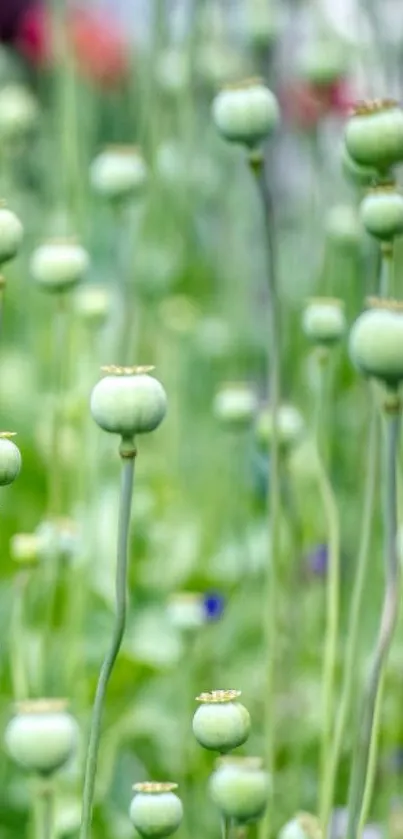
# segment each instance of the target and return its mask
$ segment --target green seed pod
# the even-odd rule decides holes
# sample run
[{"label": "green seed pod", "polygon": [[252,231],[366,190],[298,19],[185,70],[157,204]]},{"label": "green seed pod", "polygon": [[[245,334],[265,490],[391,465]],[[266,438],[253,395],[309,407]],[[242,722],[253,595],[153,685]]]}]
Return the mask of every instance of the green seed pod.
[{"label": "green seed pod", "polygon": [[250,0],[245,9],[245,16],[243,24],[243,30],[248,41],[257,49],[262,49],[270,47],[275,41],[280,30],[281,24],[279,18],[278,9],[274,7],[269,7],[265,0]]},{"label": "green seed pod", "polygon": [[185,632],[190,632],[195,631],[205,624],[206,620],[205,615],[204,598],[202,594],[194,592],[178,592],[171,597],[168,606],[168,616],[171,623],[176,628]]},{"label": "green seed pod", "polygon": [[300,56],[298,66],[300,77],[310,84],[321,86],[326,86],[334,84],[344,76],[347,70],[347,66],[345,50],[338,39],[330,38],[322,38],[313,43],[307,43]]},{"label": "green seed pod", "polygon": [[116,146],[108,147],[95,158],[90,167],[90,180],[93,188],[101,197],[114,202],[121,201],[142,192],[147,180],[147,167],[140,150],[134,146]]},{"label": "green seed pod", "polygon": [[107,318],[111,308],[111,294],[108,288],[95,285],[83,285],[77,289],[74,300],[77,313],[88,324],[95,327],[99,327],[104,323]]},{"label": "green seed pod", "polygon": [[403,312],[401,307],[393,301],[375,300],[372,308],[360,315],[355,322],[350,333],[349,348],[351,360],[355,366],[362,374],[379,379],[393,387],[397,386],[403,378]]},{"label": "green seed pod", "polygon": [[13,560],[20,566],[32,567],[38,563],[41,550],[41,541],[36,533],[18,533],[10,538],[10,553]]},{"label": "green seed pod", "polygon": [[357,186],[368,187],[378,182],[381,178],[380,174],[374,167],[366,165],[362,165],[353,160],[346,147],[344,142],[342,146],[341,159],[342,170],[346,179]]},{"label": "green seed pod", "polygon": [[209,786],[211,798],[225,816],[233,820],[238,824],[257,820],[262,816],[267,805],[270,791],[270,781],[268,773],[262,769],[262,761],[258,758],[237,758],[232,757],[219,760],[217,768],[211,777]]},{"label": "green seed pod", "polygon": [[314,298],[307,303],[303,313],[302,322],[302,327],[305,334],[313,343],[328,346],[340,340],[344,333],[346,328],[346,322],[343,307],[343,301],[333,298]]},{"label": "green seed pod", "polygon": [[23,228],[21,223],[15,214],[4,206],[0,206],[0,264],[4,264],[14,258],[17,254],[21,245],[23,237]]},{"label": "green seed pod", "polygon": [[67,710],[67,704],[64,700],[41,699],[18,703],[16,714],[8,724],[5,733],[5,744],[10,757],[23,768],[31,772],[48,775],[58,770],[69,760],[77,746],[78,738],[78,727],[76,721]]},{"label": "green seed pod", "polygon": [[36,101],[27,88],[17,84],[9,84],[0,91],[0,140],[7,142],[14,142],[23,138],[33,130],[38,118],[38,107]]},{"label": "green seed pod", "polygon": [[297,815],[285,825],[280,831],[278,839],[322,839],[323,836],[319,821],[316,817],[308,813],[303,812],[295,814]]},{"label": "green seed pod", "polygon": [[382,172],[386,171],[403,160],[403,112],[398,103],[393,100],[386,99],[359,103],[352,116],[347,123],[345,131],[345,142],[347,150],[352,159],[359,164],[366,166],[372,166]]},{"label": "green seed pod", "polygon": [[130,805],[130,818],[135,828],[141,836],[156,839],[169,836],[177,830],[183,818],[183,807],[181,801],[174,791],[178,788],[174,783],[145,782],[134,785],[135,794]]},{"label": "green seed pod", "polygon": [[[304,430],[304,420],[298,409],[291,405],[284,404],[279,407],[277,420],[279,443],[284,452],[288,452],[293,446],[301,440]],[[272,438],[273,426],[273,418],[270,406],[266,406],[261,410],[257,419],[255,431],[257,441],[260,447],[267,450],[270,446]]]},{"label": "green seed pod", "polygon": [[256,414],[258,403],[257,396],[251,387],[245,383],[229,383],[224,385],[216,395],[213,404],[213,412],[215,416],[224,426],[233,430],[241,430],[250,426]]},{"label": "green seed pod", "polygon": [[33,277],[42,289],[51,293],[57,293],[66,291],[82,280],[89,267],[89,256],[85,249],[73,239],[53,239],[39,246],[32,254],[30,268]]},{"label": "green seed pod", "polygon": [[358,214],[355,208],[347,204],[334,205],[328,212],[325,221],[325,228],[327,240],[339,248],[344,249],[356,248],[360,243],[362,236],[362,230]]},{"label": "green seed pod", "polygon": [[93,389],[91,397],[91,413],[96,423],[103,429],[111,433],[120,434],[122,438],[130,440],[140,433],[150,432],[156,429],[165,417],[167,406],[167,400],[165,391],[159,381],[148,374],[152,367],[107,367],[102,369],[108,373]]},{"label": "green seed pod", "polygon": [[398,191],[395,186],[385,186],[378,186],[371,190],[361,203],[360,212],[362,221],[365,228],[372,236],[383,241],[389,241],[403,232],[403,197]]},{"label": "green seed pod", "polygon": [[16,435],[14,432],[0,432],[0,486],[5,486],[11,484],[19,475],[21,468],[21,455],[18,447],[14,444],[10,438]]},{"label": "green seed pod", "polygon": [[252,79],[240,84],[225,88],[214,98],[212,109],[213,119],[218,130],[224,138],[231,142],[242,143],[252,148],[260,144],[272,134],[279,121],[279,106],[273,93],[258,79]]},{"label": "green seed pod", "polygon": [[218,690],[216,691],[203,693],[196,699],[201,703],[193,718],[193,732],[197,740],[204,748],[225,753],[243,744],[248,738],[251,724],[249,712],[241,703],[237,701],[241,693],[235,690]]}]

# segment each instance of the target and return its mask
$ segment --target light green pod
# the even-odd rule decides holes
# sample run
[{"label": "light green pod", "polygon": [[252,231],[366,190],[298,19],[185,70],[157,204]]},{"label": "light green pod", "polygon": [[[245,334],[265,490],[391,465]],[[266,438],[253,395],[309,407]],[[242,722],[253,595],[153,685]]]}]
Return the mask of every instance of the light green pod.
[{"label": "light green pod", "polygon": [[343,174],[349,181],[357,186],[367,187],[377,183],[380,179],[380,174],[374,167],[357,163],[350,155],[344,143],[343,144],[341,154],[341,162]]},{"label": "light green pod", "polygon": [[11,211],[5,207],[0,207],[0,265],[8,262],[16,256],[20,248],[23,237],[23,228],[21,223],[17,216]]},{"label": "light green pod", "polygon": [[135,793],[130,806],[130,818],[134,826],[140,835],[152,839],[161,839],[174,833],[179,827],[183,817],[183,807],[180,798],[175,794],[176,784],[149,782],[148,783],[136,784],[134,788]]},{"label": "light green pod", "polygon": [[389,241],[403,232],[403,197],[394,187],[377,187],[364,198],[361,204],[360,211],[362,222],[368,233],[382,241]]},{"label": "light green pod", "polygon": [[146,373],[150,368],[117,368],[104,368],[111,373],[100,380],[94,388],[91,395],[91,412],[94,419],[101,428],[111,433],[119,434],[126,439],[131,439],[140,433],[150,432],[156,429],[165,417],[167,406],[167,400],[165,390],[158,380]]},{"label": "light green pod", "polygon": [[225,139],[232,142],[242,143],[252,148],[258,145],[271,135],[279,122],[279,108],[276,97],[261,81],[253,79],[240,85],[223,89],[214,99],[212,108],[213,120],[218,130]]},{"label": "light green pod", "polygon": [[5,733],[5,744],[10,757],[23,768],[30,772],[48,775],[61,768],[69,759],[77,746],[78,740],[78,727],[76,721],[66,709],[66,703],[62,700],[33,700],[21,703],[17,707],[17,713],[8,724]]},{"label": "light green pod", "polygon": [[270,790],[270,781],[268,773],[263,770],[259,759],[247,758],[230,758],[223,760],[211,777],[209,786],[211,798],[225,816],[239,823],[254,821],[262,816],[267,806]]},{"label": "light green pod", "polygon": [[0,486],[5,486],[10,484],[19,476],[22,461],[20,452],[18,448],[10,438],[15,435],[13,433],[3,432],[0,435]]},{"label": "light green pod", "polygon": [[[286,451],[301,440],[304,430],[304,421],[302,415],[295,406],[284,404],[279,407],[277,419],[278,437],[280,446]],[[273,432],[273,415],[270,406],[266,406],[259,413],[256,423],[255,431],[258,444],[264,449],[269,449],[272,440]]]},{"label": "light green pod", "polygon": [[352,159],[359,164],[366,166],[371,166],[382,172],[386,171],[403,160],[403,112],[398,103],[391,100],[376,100],[359,104],[352,117],[348,120],[345,130],[345,142],[347,150]]},{"label": "light green pod", "polygon": [[213,404],[213,412],[216,418],[225,426],[231,429],[240,430],[249,426],[255,417],[258,406],[258,402],[256,394],[250,385],[241,383],[234,383],[223,386],[216,395]]},{"label": "light green pod", "polygon": [[51,240],[39,246],[32,254],[30,265],[31,275],[42,289],[51,293],[63,292],[75,285],[84,278],[89,266],[89,257],[85,249],[74,240]]},{"label": "light green pod", "polygon": [[244,743],[249,735],[251,724],[250,716],[248,710],[237,700],[240,695],[239,691],[225,691],[221,690],[201,694],[198,698],[201,704],[194,714],[193,721],[193,733],[200,744],[207,749],[224,753],[228,752]]},{"label": "light green pod", "polygon": [[331,298],[317,298],[309,301],[304,310],[302,318],[302,327],[305,335],[314,343],[319,344],[330,345],[340,340],[344,333],[346,328],[346,321],[343,308],[343,301]]},{"label": "light green pod", "polygon": [[100,153],[93,161],[90,168],[90,179],[93,190],[108,201],[119,201],[142,192],[147,181],[147,166],[139,149],[134,146],[110,146]]},{"label": "light green pod", "polygon": [[365,375],[377,378],[392,386],[398,385],[403,377],[403,312],[387,308],[373,308],[361,314],[355,322],[350,332],[349,347],[351,360],[358,370]]},{"label": "light green pod", "polygon": [[347,70],[346,53],[339,40],[323,38],[312,43],[308,43],[306,47],[302,52],[299,61],[299,74],[303,79],[311,84],[319,86],[326,86],[331,85],[340,80]]},{"label": "light green pod", "polygon": [[315,816],[305,812],[300,812],[292,819],[283,826],[278,835],[278,839],[322,839],[323,836],[319,821]]},{"label": "light green pod", "polygon": [[362,238],[362,229],[357,211],[354,207],[348,204],[337,204],[330,208],[326,216],[325,224],[326,236],[328,241],[342,248],[358,247]]}]

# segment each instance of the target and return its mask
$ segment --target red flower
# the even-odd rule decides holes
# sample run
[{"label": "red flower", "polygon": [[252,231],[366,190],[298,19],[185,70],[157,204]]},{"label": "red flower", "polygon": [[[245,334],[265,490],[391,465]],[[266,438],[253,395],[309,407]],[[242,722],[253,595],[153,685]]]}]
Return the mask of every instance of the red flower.
[{"label": "red flower", "polygon": [[335,114],[346,115],[351,107],[354,98],[350,93],[350,89],[346,80],[341,79],[336,82],[325,85],[315,85],[305,82],[294,81],[284,88],[280,95],[283,112],[287,121],[295,124],[303,130],[309,130],[315,128],[322,118],[331,113]]},{"label": "red flower", "polygon": [[[103,87],[113,87],[118,85],[127,77],[129,70],[129,62],[126,43],[121,33],[109,18],[87,11],[76,9],[68,13],[66,21],[68,41],[77,65],[78,72],[87,79]],[[33,65],[41,67],[52,62],[51,21],[46,9],[40,5],[33,5],[20,19],[16,40],[16,47]]]}]

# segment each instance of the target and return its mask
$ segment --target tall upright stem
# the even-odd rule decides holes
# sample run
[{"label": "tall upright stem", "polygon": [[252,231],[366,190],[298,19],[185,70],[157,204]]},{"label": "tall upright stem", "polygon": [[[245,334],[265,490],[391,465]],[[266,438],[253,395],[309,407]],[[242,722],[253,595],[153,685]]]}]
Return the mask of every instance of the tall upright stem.
[{"label": "tall upright stem", "polygon": [[263,154],[250,155],[250,164],[255,176],[264,212],[267,247],[269,308],[269,394],[272,423],[272,430],[270,454],[270,481],[268,495],[269,545],[264,604],[264,627],[266,651],[265,722],[265,756],[267,769],[273,780],[274,776],[275,748],[274,736],[275,728],[275,691],[278,596],[278,570],[280,531],[280,461],[278,417],[281,395],[281,336],[280,313],[277,271],[277,258],[274,211],[272,198],[266,178]]},{"label": "tall upright stem", "polygon": [[83,797],[82,817],[80,833],[80,839],[90,839],[92,813],[103,709],[108,683],[121,646],[126,622],[126,609],[128,550],[131,505],[133,489],[134,469],[136,450],[133,443],[126,443],[122,442],[120,450],[122,461],[121,486],[118,533],[116,576],[116,609],[115,622],[111,642],[100,671],[94,702],[85,770]]},{"label": "tall upright stem", "polygon": [[339,703],[334,737],[331,751],[324,769],[323,788],[320,815],[320,821],[326,834],[331,812],[338,765],[348,718],[350,712],[356,671],[356,661],[359,640],[362,603],[370,553],[370,545],[377,481],[378,449],[379,449],[378,418],[375,403],[372,403],[368,440],[368,453],[365,480],[365,487],[362,520],[357,565],[348,625],[346,654],[345,659],[342,691]]},{"label": "tall upright stem", "polygon": [[322,802],[325,797],[326,768],[330,753],[334,710],[335,675],[336,667],[339,618],[340,580],[340,537],[339,516],[332,486],[326,470],[322,448],[323,431],[320,420],[324,413],[324,407],[323,402],[328,362],[325,358],[319,358],[318,372],[319,376],[317,400],[316,447],[318,485],[324,510],[327,530],[328,554],[328,563],[326,585],[326,617],[325,640],[323,663],[322,698],[321,742],[320,763],[321,788],[320,793],[320,809],[322,809]]},{"label": "tall upright stem", "polygon": [[399,586],[400,572],[396,546],[397,518],[397,460],[399,433],[399,413],[386,413],[385,424],[384,459],[384,520],[385,546],[384,550],[385,584],[383,604],[378,635],[371,668],[363,700],[353,759],[348,806],[348,821],[346,839],[357,839],[358,825],[363,804],[368,771],[368,766],[373,738],[377,736],[374,723],[378,696],[381,688],[383,674],[397,622],[398,616],[400,593]]}]

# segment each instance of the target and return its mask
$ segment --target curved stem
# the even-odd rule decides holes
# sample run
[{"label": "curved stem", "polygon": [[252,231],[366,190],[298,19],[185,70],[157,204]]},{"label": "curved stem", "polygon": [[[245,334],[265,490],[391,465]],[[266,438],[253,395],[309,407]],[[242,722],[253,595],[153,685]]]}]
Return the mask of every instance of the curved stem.
[{"label": "curved stem", "polygon": [[267,770],[274,779],[275,747],[274,737],[275,727],[275,686],[276,664],[276,643],[278,631],[278,572],[280,529],[280,455],[278,425],[278,415],[281,397],[281,333],[277,270],[277,256],[274,211],[272,197],[267,183],[263,155],[250,155],[250,164],[255,176],[264,212],[267,248],[268,270],[269,316],[269,394],[272,423],[272,430],[270,454],[270,485],[268,494],[269,546],[266,580],[267,591],[264,600],[264,627],[266,651],[265,722],[265,754]]},{"label": "curved stem", "polygon": [[80,839],[89,839],[91,827],[92,812],[103,709],[108,684],[121,644],[124,632],[126,619],[126,598],[129,530],[136,450],[133,445],[125,452],[122,445],[121,449],[122,465],[117,554],[116,577],[116,611],[114,628],[110,646],[107,652],[100,671],[94,702],[85,770],[83,798],[82,818],[80,832]]},{"label": "curved stem", "polygon": [[368,763],[373,738],[377,736],[375,721],[376,706],[383,675],[398,617],[400,592],[399,587],[400,571],[396,548],[397,516],[397,483],[396,468],[399,433],[399,414],[386,414],[384,476],[384,513],[385,547],[384,553],[385,569],[385,590],[378,637],[376,644],[371,668],[363,700],[353,762],[350,784],[348,807],[348,821],[346,839],[356,839],[368,773]]},{"label": "curved stem", "polygon": [[338,764],[351,705],[355,680],[356,662],[359,640],[362,603],[370,553],[369,552],[377,482],[377,470],[379,442],[378,425],[378,417],[375,402],[373,401],[371,412],[368,440],[368,453],[362,521],[357,566],[349,618],[342,690],[338,708],[334,738],[329,758],[325,766],[320,814],[320,819],[325,835],[329,821],[332,807]]}]

